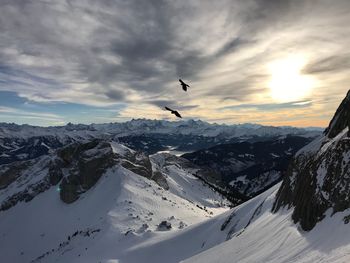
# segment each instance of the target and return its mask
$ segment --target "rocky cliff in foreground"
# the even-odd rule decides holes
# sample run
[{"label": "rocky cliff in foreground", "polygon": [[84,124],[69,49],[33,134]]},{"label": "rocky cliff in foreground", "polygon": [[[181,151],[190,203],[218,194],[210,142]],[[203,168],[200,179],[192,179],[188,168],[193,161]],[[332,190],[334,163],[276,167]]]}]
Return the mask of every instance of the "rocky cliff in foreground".
[{"label": "rocky cliff in foreground", "polygon": [[[350,123],[350,92],[349,92],[339,107],[324,134],[307,146],[298,152],[291,163],[281,187],[278,192],[272,211],[276,212],[283,207],[293,208],[292,218],[295,223],[299,223],[304,230],[309,230],[313,229],[315,225],[325,217],[326,211],[330,209],[332,215],[350,208],[350,139],[348,135],[348,126]],[[348,223],[348,218],[346,215],[343,222]]]}]

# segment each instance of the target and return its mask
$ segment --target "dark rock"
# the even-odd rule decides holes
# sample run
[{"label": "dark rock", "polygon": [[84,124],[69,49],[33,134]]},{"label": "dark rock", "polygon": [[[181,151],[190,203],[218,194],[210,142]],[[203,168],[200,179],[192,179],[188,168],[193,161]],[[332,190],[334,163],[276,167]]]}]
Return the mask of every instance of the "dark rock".
[{"label": "dark rock", "polygon": [[1,175],[0,178],[0,190],[5,188],[21,176],[22,172],[23,171],[31,165],[31,163],[30,161],[26,161],[24,162],[16,162],[9,165],[5,165],[1,166],[1,172],[0,170]]},{"label": "dark rock", "polygon": [[63,173],[61,169],[62,165],[63,166],[62,162],[58,159],[54,160],[56,161],[51,161],[49,165],[49,180],[51,185],[56,185],[60,182],[63,177]]},{"label": "dark rock", "polygon": [[27,202],[31,201],[34,197],[43,192],[49,189],[51,186],[47,179],[42,181],[40,181],[37,183],[30,185],[24,190],[10,196],[5,200],[2,203],[0,207],[0,211],[3,210],[7,210],[14,206],[19,202],[23,201]]},{"label": "dark rock", "polygon": [[328,127],[325,131],[324,134],[329,138],[333,138],[336,136],[347,127],[349,127],[350,125],[350,89],[347,94],[347,95],[338,108],[335,114]]},{"label": "dark rock", "polygon": [[309,146],[302,150],[295,156],[288,169],[287,174],[277,194],[272,210],[276,212],[282,207],[293,208],[292,218],[295,223],[299,222],[302,228],[307,231],[313,229],[315,225],[325,217],[325,213],[329,208],[333,213],[342,212],[350,207],[350,164],[348,156],[350,155],[350,141],[346,134],[340,134],[349,124],[350,108],[348,92],[347,98],[342,103],[337,111],[335,116],[326,130],[324,138],[319,138]]},{"label": "dark rock", "polygon": [[69,204],[77,200],[81,194],[90,189],[108,169],[117,163],[114,157],[110,144],[101,140],[94,140],[87,143],[75,143],[59,151],[58,155],[60,156],[64,163],[66,169],[68,169],[69,175],[63,179],[60,185],[60,196],[62,201]]},{"label": "dark rock", "polygon": [[158,231],[167,231],[171,229],[172,227],[171,223],[167,221],[162,221],[158,226],[158,228],[157,226]]},{"label": "dark rock", "polygon": [[165,178],[159,171],[153,171],[152,166],[152,164],[148,156],[142,153],[137,152],[135,153],[127,156],[127,159],[123,159],[121,163],[122,166],[127,169],[139,175],[147,178],[154,181],[160,186],[164,189],[168,190],[170,188],[169,187]]}]

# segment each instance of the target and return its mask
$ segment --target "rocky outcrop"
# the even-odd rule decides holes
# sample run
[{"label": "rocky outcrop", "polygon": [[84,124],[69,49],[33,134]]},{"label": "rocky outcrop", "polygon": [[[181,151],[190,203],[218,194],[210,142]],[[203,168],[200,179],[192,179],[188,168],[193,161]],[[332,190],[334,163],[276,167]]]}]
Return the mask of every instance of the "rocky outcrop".
[{"label": "rocky outcrop", "polygon": [[[63,202],[67,203],[71,203],[78,199],[80,194],[84,193],[92,187],[108,169],[117,163],[117,161],[114,157],[110,143],[99,140],[94,140],[85,144],[76,143],[64,148],[58,152],[58,156],[63,160],[63,168],[67,171],[67,175],[65,176],[60,184],[60,197]],[[54,170],[56,175],[63,172],[58,170]]]},{"label": "rocky outcrop", "polygon": [[163,221],[158,225],[157,230],[160,231],[166,231],[171,230],[172,226],[170,222],[166,221]]},{"label": "rocky outcrop", "polygon": [[[166,178],[161,172],[153,168],[149,157],[143,153],[134,151],[116,143],[101,139],[95,139],[90,141],[76,142],[64,147],[49,155],[40,157],[32,160],[17,162],[0,166],[0,190],[4,190],[0,195],[0,211],[9,209],[22,201],[27,202],[31,200],[41,193],[49,190],[52,186],[56,186],[62,201],[68,204],[72,203],[78,199],[84,193],[93,187],[108,169],[116,165],[120,165],[138,175],[153,180],[161,187],[165,189],[169,189]],[[5,194],[11,191],[11,195]],[[13,190],[7,191],[10,187]],[[1,197],[2,193],[6,198]]]},{"label": "rocky outcrop", "polygon": [[330,123],[328,128],[324,132],[327,137],[329,138],[333,138],[336,136],[347,127],[349,127],[350,125],[350,89],[347,94],[347,95],[338,108],[333,118]]},{"label": "rocky outcrop", "polygon": [[297,153],[290,165],[282,185],[277,194],[273,209],[275,213],[282,207],[293,208],[292,217],[295,223],[299,223],[304,230],[311,230],[318,222],[324,218],[327,210],[331,209],[333,214],[350,208],[350,139],[347,134],[350,114],[349,94],[341,104],[329,126],[326,130],[324,136],[317,139],[312,143]]},{"label": "rocky outcrop", "polygon": [[[21,162],[17,162],[7,165],[0,166],[0,191],[2,188],[6,194],[7,189],[8,191],[13,193],[0,203],[0,210],[6,210],[14,206],[18,203],[22,201],[28,202],[36,196],[41,193],[47,190],[52,186],[51,181],[55,181],[49,176],[42,176],[46,175],[49,169],[49,164],[50,162],[48,157],[41,157],[36,160],[25,161]],[[43,177],[39,180],[36,180],[35,176],[36,177]]]},{"label": "rocky outcrop", "polygon": [[10,165],[5,165],[1,166],[0,171],[1,176],[0,177],[0,189],[4,189],[18,178],[21,174],[23,170],[24,170],[31,165],[31,161],[28,161],[24,162],[13,163]]},{"label": "rocky outcrop", "polygon": [[29,185],[23,190],[12,195],[3,202],[0,207],[0,211],[3,210],[7,210],[14,206],[18,203],[23,201],[25,202],[29,202],[39,194],[47,190],[51,187],[51,185],[48,181],[46,177],[45,179],[37,183]]}]

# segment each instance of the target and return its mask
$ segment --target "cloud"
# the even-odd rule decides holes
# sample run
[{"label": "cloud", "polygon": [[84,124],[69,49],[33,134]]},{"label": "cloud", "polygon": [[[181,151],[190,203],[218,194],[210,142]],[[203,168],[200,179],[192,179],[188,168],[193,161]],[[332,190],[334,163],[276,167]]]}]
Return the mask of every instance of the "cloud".
[{"label": "cloud", "polygon": [[105,94],[107,97],[116,101],[123,101],[125,98],[125,93],[124,95],[123,91],[119,90],[107,90]]},{"label": "cloud", "polygon": [[221,110],[228,110],[247,109],[255,109],[261,111],[272,111],[276,110],[287,109],[304,108],[312,106],[312,101],[311,101],[305,100],[307,101],[299,101],[284,103],[263,104],[241,104],[230,106],[226,106],[218,109]]},{"label": "cloud", "polygon": [[146,103],[157,106],[161,108],[164,108],[165,106],[179,110],[187,110],[194,109],[200,106],[198,105],[180,105],[177,101],[171,100],[150,100]]},{"label": "cloud", "polygon": [[348,53],[346,54],[340,54],[331,56],[324,58],[315,59],[314,61],[309,62],[309,64],[304,68],[303,72],[306,74],[318,74],[327,73],[340,72],[349,70],[350,66],[350,54]]},{"label": "cloud", "polygon": [[45,120],[58,122],[62,122],[63,120],[62,116],[60,116],[56,114],[39,112],[34,112],[19,110],[15,108],[7,107],[0,106],[0,113],[4,115],[1,116],[10,116],[13,118],[21,117],[22,118],[44,119]]},{"label": "cloud", "polygon": [[[101,107],[109,107],[118,103],[125,103],[129,109],[125,111],[130,118],[134,114],[161,118],[166,115],[156,113],[153,106],[161,107],[165,104],[188,112],[188,116],[198,116],[196,111],[203,106],[208,110],[200,116],[204,118],[213,110],[232,106],[232,102],[253,106],[255,110],[278,110],[282,108],[301,107],[292,103],[285,105],[274,102],[269,94],[268,82],[270,77],[267,68],[268,63],[291,54],[302,54],[309,60],[302,73],[318,76],[320,82],[313,92],[313,102],[329,96],[333,100],[305,105],[328,115],[344,93],[349,77],[345,73],[349,65],[348,47],[350,43],[349,24],[350,3],[346,0],[333,1],[319,0],[261,0],[183,1],[152,0],[148,1],[100,0],[40,1],[4,0],[0,7],[0,91],[13,91],[23,98],[36,102],[56,102],[76,103]],[[191,84],[190,92],[183,94],[176,79],[180,77]],[[217,119],[225,119],[229,116],[216,116]],[[140,111],[135,112],[139,104]],[[329,86],[334,91],[331,95]]]}]

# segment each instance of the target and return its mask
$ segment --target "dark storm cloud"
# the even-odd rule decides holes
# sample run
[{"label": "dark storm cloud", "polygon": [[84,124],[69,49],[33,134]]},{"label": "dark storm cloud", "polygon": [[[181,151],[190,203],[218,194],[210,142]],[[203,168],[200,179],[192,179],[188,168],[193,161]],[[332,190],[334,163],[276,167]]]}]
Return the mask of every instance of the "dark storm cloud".
[{"label": "dark storm cloud", "polygon": [[124,101],[125,97],[125,95],[123,91],[117,90],[109,90],[107,91],[106,91],[105,95],[109,97],[109,98],[114,100],[118,102],[120,101]]},{"label": "dark storm cloud", "polygon": [[[2,57],[10,58],[14,64],[19,62],[24,55],[32,59],[43,58],[54,63],[40,71],[34,71],[35,67],[42,69],[39,65],[31,67],[31,71],[39,76],[56,78],[51,74],[61,72],[60,76],[73,82],[103,85],[106,90],[105,94],[114,99],[113,93],[108,92],[109,86],[117,82],[122,83],[129,88],[138,91],[145,91],[151,94],[165,89],[165,84],[180,77],[196,79],[196,74],[217,58],[238,48],[245,42],[238,38],[223,44],[222,48],[218,52],[211,54],[203,54],[202,50],[187,47],[192,43],[180,43],[178,39],[182,32],[178,32],[179,27],[195,22],[188,18],[195,13],[201,17],[211,10],[199,10],[200,4],[173,4],[168,1],[101,1],[97,2],[69,1],[58,3],[50,3],[50,1],[23,1],[15,0],[3,2],[4,8],[0,20],[0,26],[3,31],[1,47],[15,49],[18,54],[8,54],[0,52]],[[22,63],[16,65],[23,70],[29,70]],[[61,62],[56,64],[57,59]]]}]

